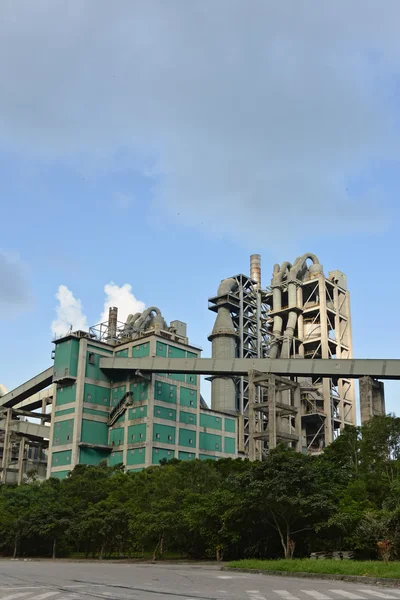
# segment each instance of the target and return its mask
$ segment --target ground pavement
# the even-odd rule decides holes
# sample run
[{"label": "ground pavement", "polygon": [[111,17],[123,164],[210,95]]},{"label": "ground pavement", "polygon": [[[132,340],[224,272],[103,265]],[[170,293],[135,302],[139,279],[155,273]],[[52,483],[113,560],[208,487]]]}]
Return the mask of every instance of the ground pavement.
[{"label": "ground pavement", "polygon": [[19,561],[1,560],[0,565],[0,600],[197,600],[400,600],[400,589],[381,588],[369,585],[347,583],[339,581],[278,577],[255,574],[220,571],[218,567],[207,565],[128,564],[55,561]]}]

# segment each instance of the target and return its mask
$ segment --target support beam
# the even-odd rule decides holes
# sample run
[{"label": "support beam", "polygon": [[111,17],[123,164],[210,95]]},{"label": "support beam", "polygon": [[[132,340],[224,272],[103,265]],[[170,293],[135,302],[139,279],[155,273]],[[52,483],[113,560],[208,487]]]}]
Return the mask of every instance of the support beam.
[{"label": "support beam", "polygon": [[12,407],[29,397],[49,386],[52,382],[54,369],[51,367],[39,374],[8,393],[1,397],[0,401],[0,405],[7,407],[7,408]]},{"label": "support beam", "polygon": [[377,379],[400,380],[400,359],[267,359],[207,359],[151,358],[116,358],[100,357],[100,368],[107,372],[120,371],[128,371],[186,373],[233,376],[246,376],[249,371],[254,370],[262,373],[280,375],[288,377],[294,376],[305,377],[313,376],[318,377],[358,379],[366,375]]}]

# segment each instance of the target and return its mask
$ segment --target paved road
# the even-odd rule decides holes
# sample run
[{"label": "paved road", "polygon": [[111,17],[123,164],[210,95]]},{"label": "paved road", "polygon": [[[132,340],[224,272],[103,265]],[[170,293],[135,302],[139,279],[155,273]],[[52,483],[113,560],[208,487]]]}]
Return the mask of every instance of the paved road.
[{"label": "paved road", "polygon": [[98,563],[0,561],[0,600],[189,600],[378,600],[382,599],[400,600],[400,590],[382,589],[377,587],[333,581],[272,577],[254,574],[220,572],[219,567],[186,565],[142,565]]}]

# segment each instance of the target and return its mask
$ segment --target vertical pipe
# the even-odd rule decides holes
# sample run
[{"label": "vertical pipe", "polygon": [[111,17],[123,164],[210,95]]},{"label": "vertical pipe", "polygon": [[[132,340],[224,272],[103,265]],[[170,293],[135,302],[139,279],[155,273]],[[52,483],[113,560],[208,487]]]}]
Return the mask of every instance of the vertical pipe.
[{"label": "vertical pipe", "polygon": [[109,310],[108,331],[108,336],[111,340],[116,338],[117,330],[118,312],[118,308],[116,307],[110,307]]},{"label": "vertical pipe", "polygon": [[260,254],[252,254],[250,257],[250,278],[256,282],[256,285],[257,289],[261,288],[261,258]]}]

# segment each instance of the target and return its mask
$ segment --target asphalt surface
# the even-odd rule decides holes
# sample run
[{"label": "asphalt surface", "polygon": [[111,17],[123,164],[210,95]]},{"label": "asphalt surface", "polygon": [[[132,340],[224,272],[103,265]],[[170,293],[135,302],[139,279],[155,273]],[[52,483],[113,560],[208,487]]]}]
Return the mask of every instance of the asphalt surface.
[{"label": "asphalt surface", "polygon": [[40,561],[0,561],[0,600],[196,600],[377,600],[381,599],[400,600],[400,589],[383,589],[378,587],[334,581],[277,577],[243,573],[230,573],[213,566],[151,564],[84,563]]}]

